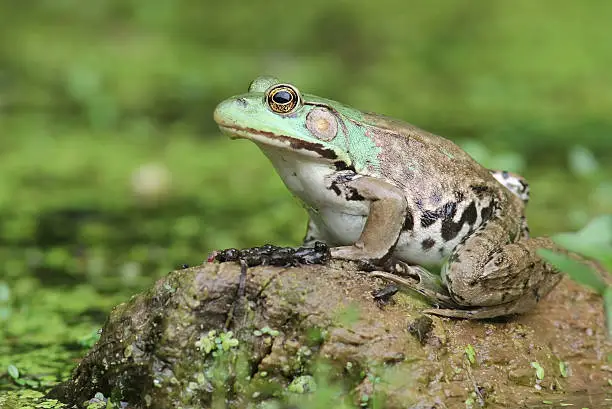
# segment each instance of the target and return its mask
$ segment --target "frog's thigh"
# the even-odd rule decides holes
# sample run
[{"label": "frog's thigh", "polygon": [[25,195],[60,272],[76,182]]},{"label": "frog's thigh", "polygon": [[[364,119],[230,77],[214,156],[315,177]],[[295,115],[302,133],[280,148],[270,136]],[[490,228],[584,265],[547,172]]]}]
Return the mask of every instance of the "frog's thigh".
[{"label": "frog's thigh", "polygon": [[[491,252],[491,247],[481,242],[479,246],[470,245],[471,237],[457,256],[451,257],[451,261],[445,267],[443,274],[450,295],[459,305],[479,307],[496,306],[501,307],[514,301],[521,300],[522,310],[525,311],[531,308],[555,286],[561,278],[559,272],[539,257],[536,252],[540,247],[549,248],[554,245],[548,238],[531,238],[500,246],[499,250]],[[512,312],[522,312],[517,310],[518,306]]]},{"label": "frog's thigh", "polygon": [[468,309],[430,309],[423,311],[429,314],[453,318],[472,319],[486,319],[493,318],[515,314],[525,313],[535,308],[540,299],[550,292],[558,283],[562,278],[563,274],[553,274],[543,281],[540,286],[533,290],[535,292],[528,292],[520,298],[505,304]]},{"label": "frog's thigh", "polygon": [[346,186],[354,190],[359,200],[366,200],[370,202],[370,209],[365,226],[358,240],[351,246],[338,247],[331,249],[331,257],[355,260],[367,259],[372,260],[379,260],[386,256],[396,243],[403,227],[408,210],[405,196],[402,190],[380,179],[365,176],[348,181]]}]

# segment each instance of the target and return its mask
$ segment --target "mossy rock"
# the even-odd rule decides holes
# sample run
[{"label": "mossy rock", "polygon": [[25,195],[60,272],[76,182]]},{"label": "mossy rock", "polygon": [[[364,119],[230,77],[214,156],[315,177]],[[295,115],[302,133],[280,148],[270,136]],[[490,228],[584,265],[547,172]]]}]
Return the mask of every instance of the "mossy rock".
[{"label": "mossy rock", "polygon": [[421,314],[426,305],[412,294],[396,294],[387,306],[373,301],[372,292],[384,286],[382,282],[354,269],[351,264],[335,262],[328,266],[249,268],[243,297],[239,297],[240,267],[234,263],[210,264],[172,272],[148,291],[115,308],[104,326],[101,338],[75,370],[72,379],[53,389],[49,396],[70,404],[82,405],[100,392],[115,402],[129,402],[131,408],[254,407],[256,403],[277,398],[282,400],[298,391],[314,396],[326,384],[341,385],[344,401],[365,405],[380,398],[388,408],[465,407],[484,405],[510,407],[556,402],[594,405],[593,400],[603,400],[612,388],[609,384],[612,344],[607,340],[602,305],[598,296],[566,279],[531,313],[501,320],[473,321],[431,317],[431,322]]}]

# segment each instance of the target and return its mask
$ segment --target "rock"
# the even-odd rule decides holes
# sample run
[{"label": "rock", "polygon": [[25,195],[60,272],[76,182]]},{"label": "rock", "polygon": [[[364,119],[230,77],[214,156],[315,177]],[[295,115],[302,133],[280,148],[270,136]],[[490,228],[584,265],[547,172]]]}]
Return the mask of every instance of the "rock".
[{"label": "rock", "polygon": [[235,263],[209,264],[172,272],[147,291],[114,308],[105,324],[100,340],[77,366],[71,379],[53,389],[48,396],[79,406],[99,393],[116,402],[127,402],[129,408],[157,408],[246,407],[249,403],[292,394],[287,390],[317,393],[329,384],[338,385],[357,405],[383,397],[387,408],[426,408],[478,406],[481,401],[506,407],[541,404],[542,400],[582,402],[596,408],[593,399],[603,401],[611,374],[605,362],[612,353],[612,344],[607,340],[601,298],[566,279],[530,314],[493,321],[465,321],[437,317],[423,318],[424,302],[412,294],[397,293],[387,305],[381,305],[372,298],[372,292],[385,286],[383,282],[355,270],[351,264],[334,262],[328,266],[278,267],[249,268],[244,298],[237,298],[240,267]]}]

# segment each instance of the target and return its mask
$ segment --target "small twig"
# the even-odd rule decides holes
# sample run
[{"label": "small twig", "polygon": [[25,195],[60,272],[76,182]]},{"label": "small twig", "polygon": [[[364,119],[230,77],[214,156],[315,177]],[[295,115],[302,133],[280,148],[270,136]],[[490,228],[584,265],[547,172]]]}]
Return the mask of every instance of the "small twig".
[{"label": "small twig", "polygon": [[238,286],[235,299],[230,308],[224,327],[226,331],[229,330],[232,321],[238,314],[242,309],[241,307],[244,305],[245,301],[244,299],[246,291],[246,282],[248,266],[245,260],[240,259],[240,274],[239,279]]},{"label": "small twig", "polygon": [[468,375],[469,380],[471,381],[474,388],[475,393],[478,398],[478,402],[481,407],[485,407],[485,400],[480,391],[480,389],[475,380],[472,373],[470,364],[469,360],[468,360],[466,368]]},{"label": "small twig", "polygon": [[246,288],[246,282],[248,265],[247,264],[242,258],[240,261],[241,270],[240,268],[239,286],[238,284],[237,298],[238,300],[243,299],[241,298],[245,296]]}]

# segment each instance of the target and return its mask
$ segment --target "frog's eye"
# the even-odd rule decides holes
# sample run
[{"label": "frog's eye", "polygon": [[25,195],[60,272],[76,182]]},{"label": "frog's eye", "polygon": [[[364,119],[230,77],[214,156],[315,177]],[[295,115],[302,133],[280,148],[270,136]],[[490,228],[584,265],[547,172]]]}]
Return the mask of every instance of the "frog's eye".
[{"label": "frog's eye", "polygon": [[301,105],[301,97],[299,91],[293,86],[286,84],[279,84],[269,89],[266,93],[266,102],[271,110],[276,113],[283,114],[287,114],[292,113],[295,109]]}]

